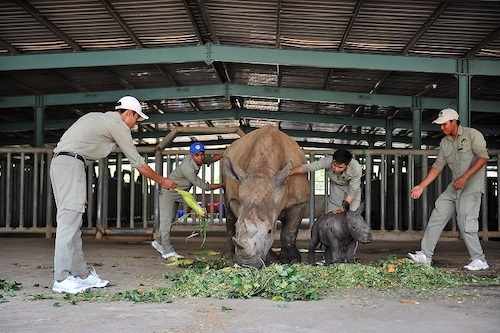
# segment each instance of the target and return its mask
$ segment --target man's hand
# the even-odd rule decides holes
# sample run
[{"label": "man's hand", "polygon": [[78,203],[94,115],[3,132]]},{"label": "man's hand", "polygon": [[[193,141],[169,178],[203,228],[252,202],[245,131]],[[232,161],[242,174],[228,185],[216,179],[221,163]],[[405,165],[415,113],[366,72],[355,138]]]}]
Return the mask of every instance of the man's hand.
[{"label": "man's hand", "polygon": [[332,212],[335,214],[338,214],[344,212],[345,211],[343,207],[340,207],[340,208]]},{"label": "man's hand", "polygon": [[342,206],[338,209],[332,212],[335,214],[338,214],[344,212],[348,212],[350,208],[350,204],[347,200],[343,200],[342,202]]},{"label": "man's hand", "polygon": [[161,187],[168,190],[173,189],[177,187],[177,184],[173,182],[173,181],[168,178],[161,178],[163,179],[159,182],[161,186]]},{"label": "man's hand", "polygon": [[453,188],[458,191],[459,190],[463,189],[467,181],[467,178],[463,175],[459,177],[454,181]]},{"label": "man's hand", "polygon": [[411,197],[414,199],[418,199],[421,195],[423,192],[424,188],[422,186],[418,185],[416,185],[411,191]]}]

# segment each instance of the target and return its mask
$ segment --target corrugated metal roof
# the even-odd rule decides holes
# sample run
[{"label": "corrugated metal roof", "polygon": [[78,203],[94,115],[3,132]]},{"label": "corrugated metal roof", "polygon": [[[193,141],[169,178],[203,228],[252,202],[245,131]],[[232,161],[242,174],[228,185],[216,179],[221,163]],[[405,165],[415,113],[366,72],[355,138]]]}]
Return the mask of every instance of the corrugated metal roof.
[{"label": "corrugated metal roof", "polygon": [[[34,54],[156,48],[165,48],[166,54],[171,47],[213,44],[288,50],[313,50],[363,54],[471,59],[500,60],[500,3],[492,1],[441,1],[281,0],[161,0],[123,1],[103,0],[18,0],[0,2],[0,56]],[[435,98],[457,98],[458,83],[455,75],[419,72],[371,70],[356,68],[334,68],[290,66],[286,64],[250,64],[242,62],[203,62],[169,63],[158,59],[158,64],[113,65],[104,67],[76,67],[56,69],[14,70],[0,70],[0,97],[119,91],[140,89],[203,86],[231,83],[247,86],[306,89],[337,92]],[[150,100],[144,104],[150,114],[192,114],[225,110],[249,110],[240,118],[190,120],[159,122],[150,128],[167,130],[174,126],[241,126],[247,130],[272,123],[285,130],[302,132],[303,136],[295,139],[351,145],[367,145],[367,134],[378,136],[378,141],[384,140],[385,127],[371,123],[369,119],[412,121],[412,109],[362,103],[352,104],[271,98],[264,96],[224,96]],[[500,103],[500,76],[475,75],[470,80],[471,99]],[[49,106],[45,110],[45,121],[71,120],[86,112],[107,110],[113,106],[109,103]],[[7,111],[0,110],[0,123],[33,122],[33,109],[28,106]],[[491,128],[487,139],[500,147],[500,138],[494,134],[495,113],[472,112],[472,124]],[[0,144],[11,144],[33,136],[30,131],[0,133]],[[359,125],[345,124],[345,120],[327,122],[306,115],[327,115],[360,119]],[[393,128],[394,141],[408,137],[408,130]],[[286,117],[262,117],[264,112],[297,116],[291,120]],[[426,122],[434,117],[436,110],[424,110],[422,120]],[[332,133],[352,134],[352,140],[330,138]],[[316,136],[324,131],[325,138],[312,140],[307,133]],[[61,129],[50,131],[55,138],[62,133]],[[422,137],[432,137],[437,131],[433,133],[422,133]],[[153,135],[162,135],[162,131],[148,131]],[[412,145],[401,140],[399,145],[408,147]]]}]

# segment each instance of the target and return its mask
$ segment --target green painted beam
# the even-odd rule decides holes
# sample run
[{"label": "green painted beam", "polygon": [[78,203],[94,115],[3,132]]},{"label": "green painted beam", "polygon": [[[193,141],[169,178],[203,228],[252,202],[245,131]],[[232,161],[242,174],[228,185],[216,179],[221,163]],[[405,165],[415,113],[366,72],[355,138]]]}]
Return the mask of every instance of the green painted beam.
[{"label": "green painted beam", "polygon": [[[216,97],[247,97],[328,103],[352,104],[357,105],[376,105],[409,108],[413,106],[414,98],[408,96],[373,94],[368,94],[307,89],[290,88],[263,86],[252,86],[226,83],[224,84],[177,87],[110,91],[57,94],[50,94],[38,96],[30,96],[0,97],[0,108],[9,108],[28,107],[45,106],[86,104],[109,103],[114,102],[125,95],[132,95],[141,100],[150,100]],[[456,107],[457,103],[456,99],[418,97],[419,105],[425,109],[441,109],[449,107]],[[500,113],[500,101],[471,100],[471,111]]]},{"label": "green painted beam", "polygon": [[[369,139],[367,135],[352,133],[338,133],[314,131],[281,129],[283,132],[295,138],[300,139],[319,138],[332,140],[336,139],[354,141],[361,141]],[[137,132],[132,133],[133,138],[141,140],[143,139],[160,138],[160,139],[166,136],[171,131],[165,130],[167,131],[159,131]],[[3,145],[32,145],[32,139],[28,138],[10,138],[1,140]],[[213,141],[204,141],[205,144],[210,145],[229,145],[233,140],[222,140],[218,139]],[[45,135],[44,139],[46,144],[53,144],[58,142],[61,138],[51,135]],[[411,137],[394,137],[392,142],[411,144],[412,141]],[[434,146],[439,144],[439,139],[425,138],[423,140],[424,144]],[[371,136],[377,143],[385,142],[386,138],[385,135],[373,135]],[[168,147],[186,147],[186,143],[181,142],[179,143],[173,143]],[[248,127],[244,130],[248,132],[257,128]],[[321,145],[321,144],[312,142],[310,146],[314,146],[314,144]]]},{"label": "green painted beam", "polygon": [[[297,122],[307,124],[314,123],[335,124],[339,125],[380,127],[385,128],[386,124],[386,119],[337,116],[320,114],[276,112],[270,111],[247,109],[225,109],[223,110],[214,110],[198,112],[187,112],[156,114],[151,114],[149,119],[142,122],[142,124],[151,124],[172,122],[195,121],[234,119],[261,119],[277,121],[277,122],[284,121]],[[21,122],[19,123],[0,123],[0,132],[11,132],[34,131],[34,122]],[[44,124],[44,130],[56,130],[68,128],[77,119],[69,119],[64,121],[46,121]],[[498,127],[493,126],[475,126],[471,125],[476,128],[486,135],[498,135]],[[411,121],[393,120],[393,128],[412,129],[414,124]],[[439,131],[438,126],[430,123],[422,124],[422,131]]]},{"label": "green painted beam", "polygon": [[76,68],[80,68],[145,64],[174,63],[204,62],[206,58],[207,46],[200,45],[198,46],[186,46],[180,47],[118,50],[96,51],[70,52],[64,52],[45,54],[30,54],[10,55],[0,56],[0,71],[30,70],[41,69]]},{"label": "green painted beam", "polygon": [[203,62],[210,64],[216,61],[237,63],[270,64],[284,66],[296,66],[330,68],[348,68],[389,71],[402,71],[495,76],[500,76],[500,65],[499,61],[481,60],[467,60],[468,66],[464,68],[462,59],[392,55],[363,54],[327,51],[283,49],[230,46],[208,44],[204,45],[160,48],[97,51],[67,52],[44,54],[34,54],[4,55],[0,56],[0,71],[8,71],[46,69],[111,66],[148,64]]},{"label": "green painted beam", "polygon": [[412,102],[412,97],[393,95],[382,95],[344,92],[291,88],[270,87],[256,86],[250,86],[233,84],[229,84],[229,94],[233,96],[280,99],[298,101],[303,101],[327,103],[355,104],[366,105],[392,106],[397,107],[410,107]]},{"label": "green painted beam", "polygon": [[247,63],[260,64],[270,64],[284,66],[297,66],[327,68],[349,68],[390,71],[402,71],[444,73],[452,74],[457,72],[456,60],[448,58],[439,58],[385,55],[365,54],[326,51],[304,50],[295,50],[268,48],[237,47],[220,45],[211,45],[209,53],[210,59],[214,61]]}]

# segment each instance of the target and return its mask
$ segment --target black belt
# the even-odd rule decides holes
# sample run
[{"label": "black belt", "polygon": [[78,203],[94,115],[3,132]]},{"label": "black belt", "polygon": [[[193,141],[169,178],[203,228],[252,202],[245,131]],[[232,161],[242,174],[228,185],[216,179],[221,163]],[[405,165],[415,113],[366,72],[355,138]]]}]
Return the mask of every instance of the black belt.
[{"label": "black belt", "polygon": [[75,158],[76,158],[81,161],[85,164],[85,159],[80,155],[76,153],[72,152],[63,151],[61,152],[55,153],[54,157],[61,156],[59,155],[69,156]]}]

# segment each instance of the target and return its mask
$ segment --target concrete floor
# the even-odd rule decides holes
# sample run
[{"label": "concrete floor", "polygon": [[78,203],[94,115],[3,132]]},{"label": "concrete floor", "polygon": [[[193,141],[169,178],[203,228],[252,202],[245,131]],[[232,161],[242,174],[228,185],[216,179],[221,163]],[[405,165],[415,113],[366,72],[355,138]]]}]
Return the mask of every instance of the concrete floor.
[{"label": "concrete floor", "polygon": [[[53,240],[36,238],[0,238],[0,279],[23,284],[23,288],[12,297],[5,296],[8,302],[0,303],[2,318],[0,322],[0,332],[50,332],[67,331],[114,332],[310,332],[380,332],[384,330],[412,332],[430,331],[435,332],[498,332],[500,325],[500,286],[495,286],[449,291],[449,296],[413,296],[411,303],[402,302],[404,295],[393,293],[387,294],[369,290],[344,290],[332,295],[328,295],[319,301],[281,303],[258,298],[246,300],[190,299],[176,299],[171,303],[93,302],[82,302],[72,305],[61,295],[51,294],[52,274]],[[96,265],[97,272],[113,284],[106,289],[111,293],[134,289],[140,286],[151,287],[160,286],[165,283],[162,274],[171,269],[150,245],[150,240],[143,238],[115,238],[109,239],[84,239],[84,252],[89,265]],[[403,258],[409,252],[419,250],[419,242],[376,241],[370,244],[361,244],[356,255],[361,263],[386,259],[391,253]],[[438,245],[434,259],[435,266],[452,270],[459,270],[470,261],[463,241],[442,240]],[[500,274],[500,241],[482,242],[491,270],[472,274],[495,276]],[[185,235],[178,234],[173,240],[176,250],[187,257],[193,256],[200,248],[201,242],[199,238],[192,238],[186,241]],[[203,249],[221,250],[225,240],[221,237],[215,237],[209,233]],[[299,248],[306,249],[308,241],[299,241]],[[45,299],[34,300],[36,295],[43,295]]]}]

